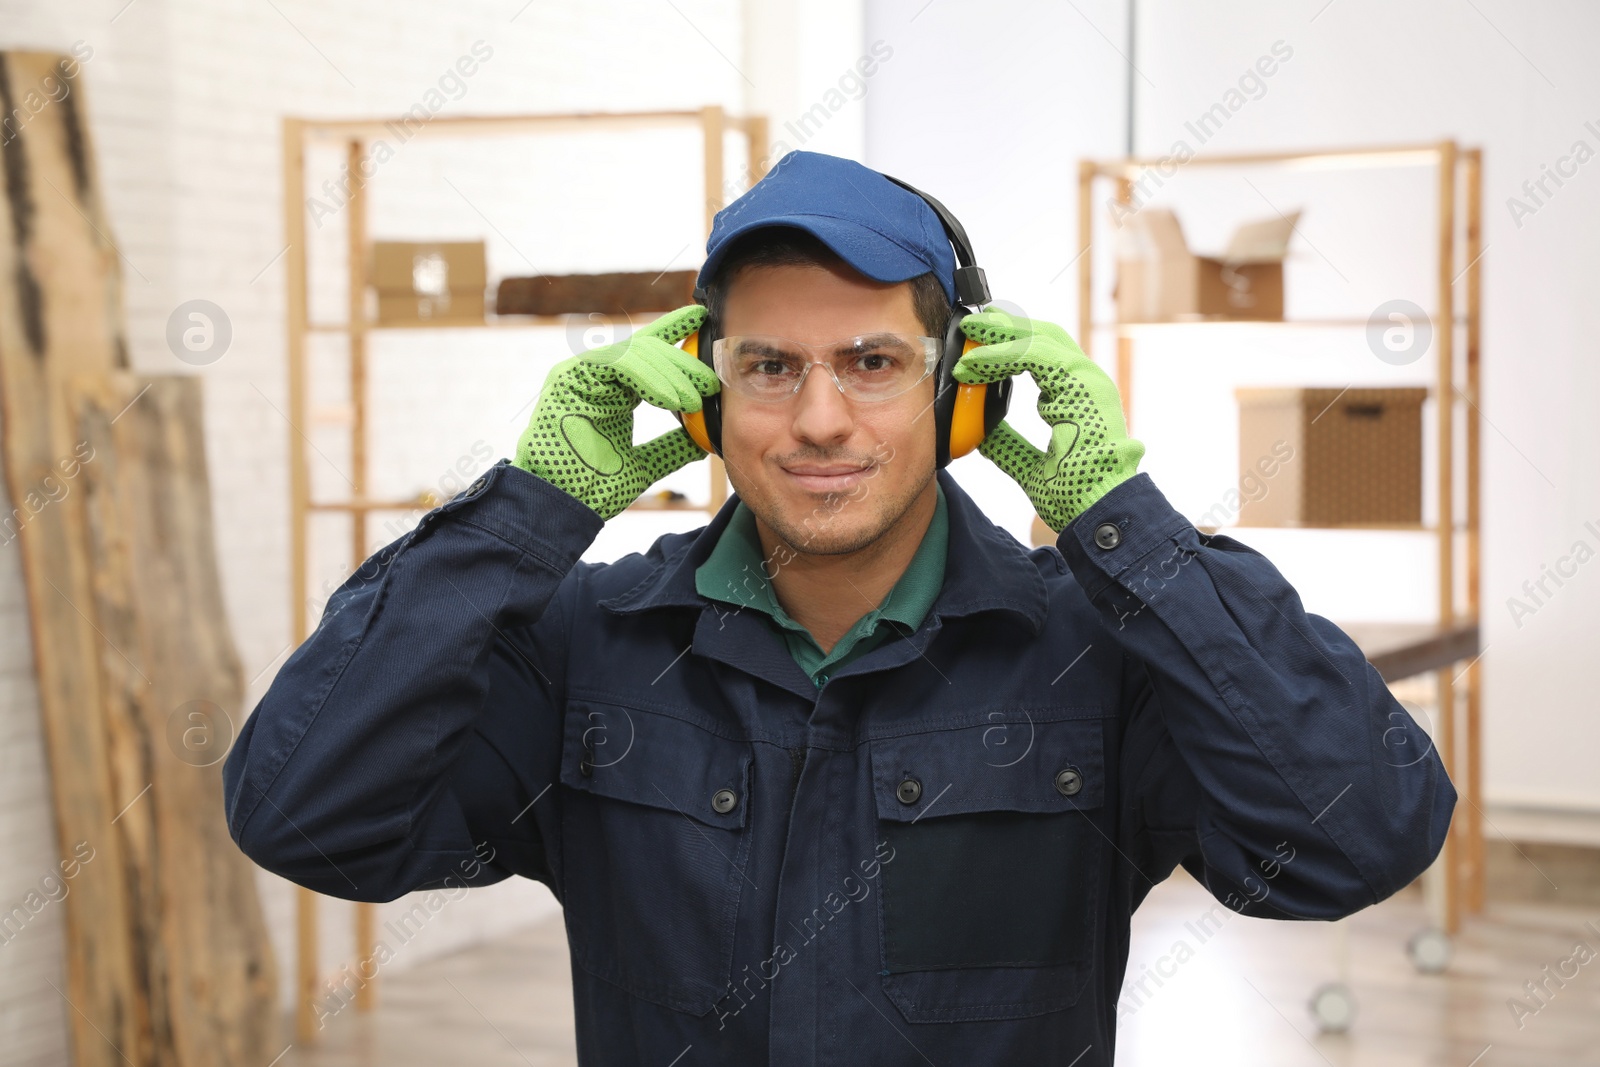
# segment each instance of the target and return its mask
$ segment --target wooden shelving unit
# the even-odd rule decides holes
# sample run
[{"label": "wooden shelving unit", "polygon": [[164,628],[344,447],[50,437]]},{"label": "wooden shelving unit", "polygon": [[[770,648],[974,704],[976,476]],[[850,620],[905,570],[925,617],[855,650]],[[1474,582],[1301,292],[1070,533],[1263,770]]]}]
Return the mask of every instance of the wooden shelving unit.
[{"label": "wooden shelving unit", "polygon": [[[559,326],[567,320],[558,316],[489,317],[484,323],[424,322],[403,326],[374,324],[366,315],[368,206],[364,185],[353,183],[345,212],[349,303],[345,322],[309,321],[310,269],[306,228],[306,149],[317,144],[344,145],[351,174],[360,174],[369,141],[385,137],[398,118],[331,120],[290,117],[283,122],[283,200],[286,234],[288,376],[289,380],[291,559],[290,601],[294,644],[301,644],[311,631],[309,576],[310,521],[318,514],[348,514],[352,521],[350,553],[353,567],[367,557],[368,516],[375,512],[412,510],[429,506],[427,499],[389,500],[368,497],[369,474],[367,377],[370,338],[403,329],[503,330]],[[746,137],[749,182],[760,180],[768,152],[768,124],[765,116],[730,116],[719,106],[697,110],[435,117],[411,135],[430,138],[505,137],[601,129],[625,132],[666,127],[698,128],[703,135],[704,223],[707,234],[724,197],[724,134],[730,130]],[[318,1034],[313,1005],[323,979],[318,960],[318,895],[302,888],[297,896],[296,1041],[310,1043]],[[311,499],[307,431],[313,423],[349,426],[352,493],[344,500]],[[307,339],[314,334],[348,335],[349,405],[313,408],[309,391]],[[711,456],[709,504],[641,501],[634,511],[696,510],[715,513],[726,499],[727,485],[721,460]],[[366,958],[376,941],[372,905],[356,905],[356,958]],[[368,982],[357,992],[357,1010],[368,1010],[375,1005],[376,983]]]},{"label": "wooden shelving unit", "polygon": [[[1433,342],[1437,364],[1429,397],[1438,412],[1433,453],[1437,473],[1436,522],[1423,525],[1364,525],[1321,529],[1410,529],[1435,534],[1439,590],[1436,620],[1415,624],[1341,623],[1388,683],[1430,671],[1436,672],[1439,716],[1435,740],[1461,799],[1436,868],[1441,874],[1436,911],[1446,934],[1458,932],[1462,914],[1482,911],[1484,900],[1484,860],[1481,770],[1480,507],[1481,150],[1446,141],[1430,144],[1192,157],[1184,167],[1331,169],[1431,167],[1437,172],[1437,225],[1431,242],[1437,268]],[[1134,421],[1133,369],[1138,338],[1151,331],[1348,329],[1367,326],[1366,320],[1340,318],[1281,322],[1096,323],[1094,316],[1095,182],[1113,181],[1118,201],[1129,204],[1141,172],[1171,163],[1155,157],[1131,157],[1079,163],[1078,341],[1091,356],[1098,338],[1109,337],[1116,345],[1115,375],[1132,432]],[[1465,671],[1465,724],[1461,734],[1452,668],[1463,660],[1471,661]],[[1465,508],[1457,508],[1454,471],[1456,462],[1465,463]],[[1455,446],[1456,419],[1464,420],[1464,447]],[[1457,602],[1457,577],[1464,577],[1465,603]],[[1463,535],[1463,559],[1458,562],[1456,535]]]}]

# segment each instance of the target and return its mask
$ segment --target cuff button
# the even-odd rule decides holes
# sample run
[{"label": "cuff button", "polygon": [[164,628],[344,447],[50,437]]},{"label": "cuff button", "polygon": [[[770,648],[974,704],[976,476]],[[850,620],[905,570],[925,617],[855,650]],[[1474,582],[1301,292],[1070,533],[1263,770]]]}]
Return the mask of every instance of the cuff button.
[{"label": "cuff button", "polygon": [[1106,522],[1097,527],[1094,534],[1094,540],[1098,547],[1104,550],[1110,550],[1116,548],[1120,543],[1121,537],[1120,530],[1115,523]]}]

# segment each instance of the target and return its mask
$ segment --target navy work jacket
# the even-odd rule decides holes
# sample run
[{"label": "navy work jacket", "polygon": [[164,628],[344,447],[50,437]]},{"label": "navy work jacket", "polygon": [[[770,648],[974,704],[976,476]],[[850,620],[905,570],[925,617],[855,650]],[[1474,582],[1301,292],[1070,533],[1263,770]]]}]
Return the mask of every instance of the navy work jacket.
[{"label": "navy work jacket", "polygon": [[1110,1065],[1133,910],[1180,863],[1224,906],[1246,915],[1333,920],[1390,896],[1426,869],[1441,847],[1457,796],[1436,751],[1346,633],[1312,613],[1269,560],[1231,537],[1200,534],[1142,472],[1111,490],[1048,546],[1029,550],[990,521],[945,470],[950,541],[943,589],[918,630],[877,646],[816,687],[763,616],[700,596],[693,580],[737,503],[732,496],[708,524],[606,565],[578,561],[604,523],[596,511],[505,460],[373,557],[333,594],[316,631],[292,653],[244,727],[223,768],[231,836],[258,865],[323,894],[384,902],[412,890],[492,883],[516,874],[546,883],[563,904],[573,971],[578,1059],[584,1065]]}]

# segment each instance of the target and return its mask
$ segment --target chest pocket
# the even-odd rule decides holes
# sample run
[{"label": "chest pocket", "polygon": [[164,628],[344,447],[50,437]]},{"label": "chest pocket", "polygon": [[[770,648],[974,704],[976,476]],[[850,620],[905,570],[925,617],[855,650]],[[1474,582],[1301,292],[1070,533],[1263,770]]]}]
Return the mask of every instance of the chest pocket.
[{"label": "chest pocket", "polygon": [[585,970],[644,999],[699,1016],[709,1012],[731,981],[735,928],[750,850],[750,745],[670,715],[629,706],[574,699],[568,704],[560,778],[567,790],[562,805],[562,877],[565,917],[574,961]]},{"label": "chest pocket", "polygon": [[1075,1004],[1093,968],[1110,844],[1095,820],[1103,818],[1105,797],[1103,719],[1094,717],[1042,721],[1039,715],[1008,712],[978,726],[871,740],[870,747],[878,831],[894,850],[883,866],[880,908],[884,993],[911,1023],[1021,1018],[1064,1009]]}]

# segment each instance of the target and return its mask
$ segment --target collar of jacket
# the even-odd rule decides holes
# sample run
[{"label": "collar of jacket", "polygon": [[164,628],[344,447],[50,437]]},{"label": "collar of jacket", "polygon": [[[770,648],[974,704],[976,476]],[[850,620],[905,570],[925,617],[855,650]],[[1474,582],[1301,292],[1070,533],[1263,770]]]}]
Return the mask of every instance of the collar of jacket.
[{"label": "collar of jacket", "polygon": [[[1047,595],[1044,581],[1026,549],[1015,538],[989,520],[945,469],[936,473],[947,499],[948,545],[944,584],[928,615],[946,619],[988,611],[1011,611],[1027,621],[1035,634],[1041,632],[1047,611]],[[620,615],[667,607],[709,607],[715,602],[701,595],[695,587],[695,570],[707,558],[729,522],[739,498],[732,493],[711,521],[691,540],[668,552],[656,569],[632,589],[598,602],[599,606]]]}]

